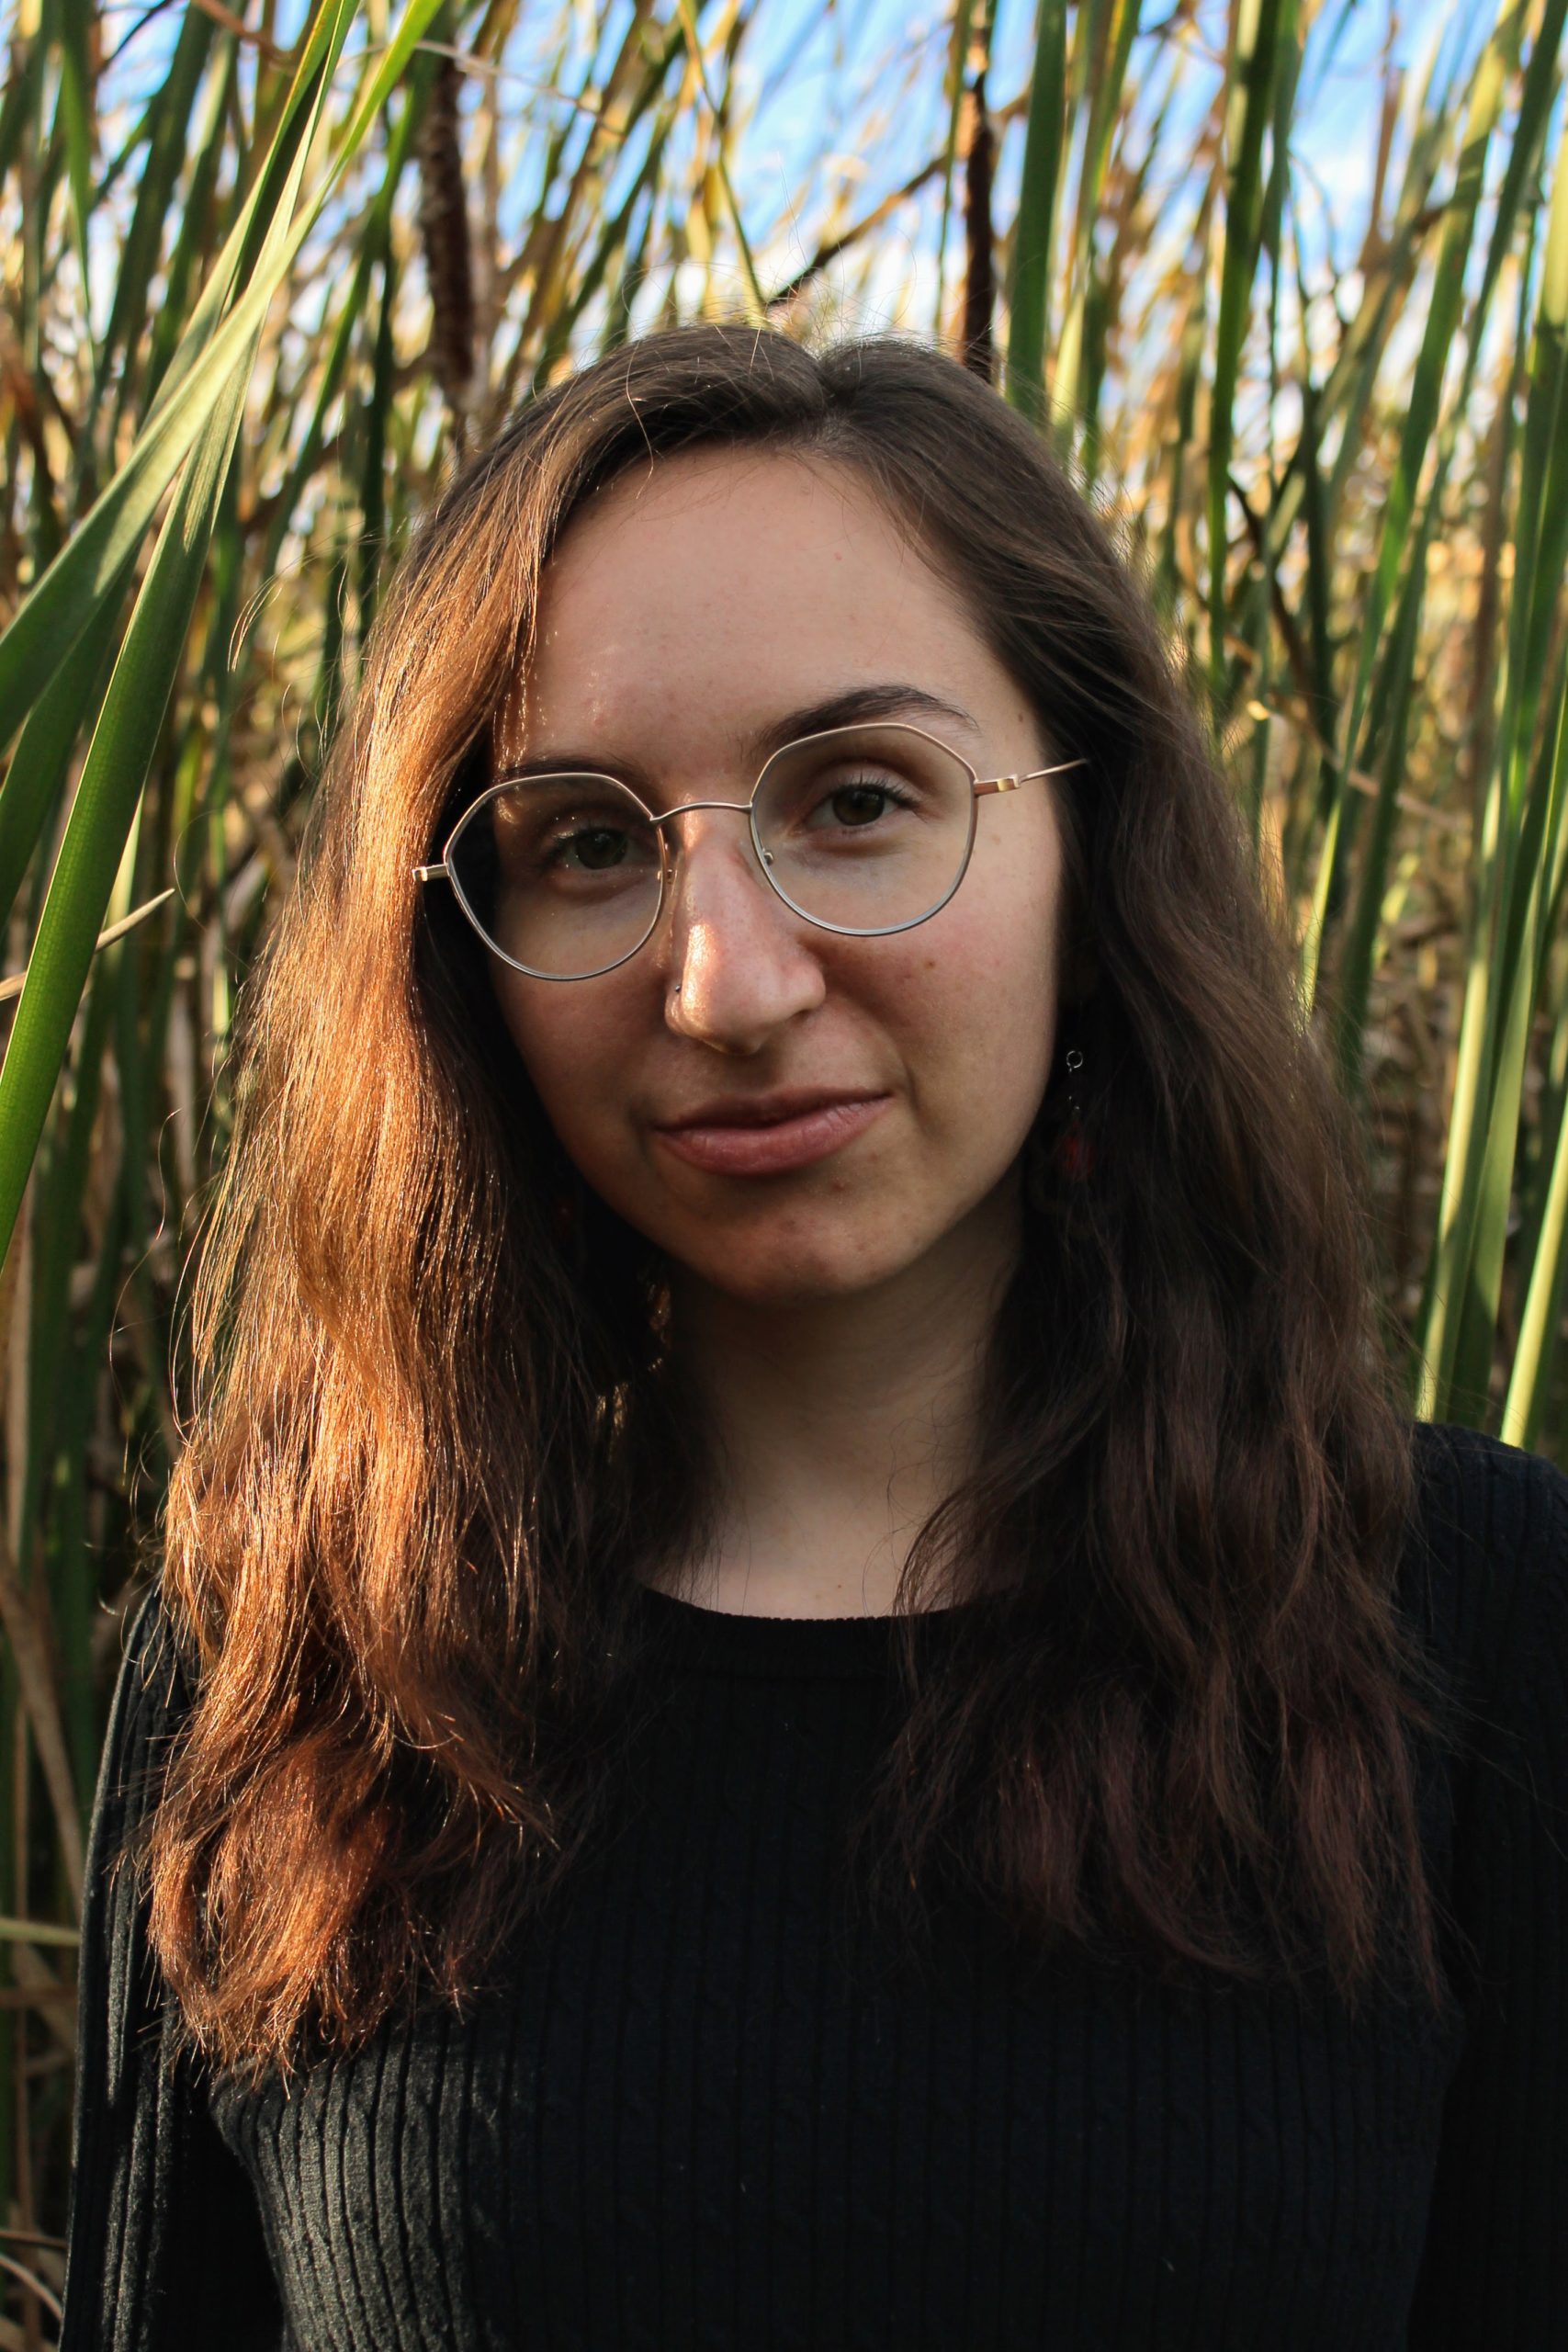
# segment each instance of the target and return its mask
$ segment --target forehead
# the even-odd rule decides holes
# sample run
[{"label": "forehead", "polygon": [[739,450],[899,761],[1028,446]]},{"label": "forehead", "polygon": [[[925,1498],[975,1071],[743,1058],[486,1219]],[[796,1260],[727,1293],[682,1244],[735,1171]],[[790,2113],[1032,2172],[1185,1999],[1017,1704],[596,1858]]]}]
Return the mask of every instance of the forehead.
[{"label": "forehead", "polygon": [[[791,453],[705,449],[660,459],[615,479],[572,517],[543,571],[532,655],[502,711],[495,750],[508,765],[537,751],[613,749],[629,736],[678,731],[682,748],[737,755],[753,747],[782,715],[874,683],[906,679],[960,711],[1011,687],[972,622],[957,586],[870,486],[847,468]],[[941,730],[941,720],[911,709],[909,718]]]}]

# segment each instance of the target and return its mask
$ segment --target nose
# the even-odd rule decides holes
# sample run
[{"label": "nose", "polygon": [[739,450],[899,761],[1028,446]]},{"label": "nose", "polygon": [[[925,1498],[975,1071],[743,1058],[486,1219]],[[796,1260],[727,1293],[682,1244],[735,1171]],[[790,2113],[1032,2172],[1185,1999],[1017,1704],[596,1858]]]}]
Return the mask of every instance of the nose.
[{"label": "nose", "polygon": [[672,818],[664,831],[672,865],[656,944],[666,989],[666,1017],[672,1028],[721,1052],[744,1056],[760,1051],[774,1031],[823,1001],[825,983],[817,956],[807,943],[811,929],[787,907],[762,876],[744,808],[686,808]]}]

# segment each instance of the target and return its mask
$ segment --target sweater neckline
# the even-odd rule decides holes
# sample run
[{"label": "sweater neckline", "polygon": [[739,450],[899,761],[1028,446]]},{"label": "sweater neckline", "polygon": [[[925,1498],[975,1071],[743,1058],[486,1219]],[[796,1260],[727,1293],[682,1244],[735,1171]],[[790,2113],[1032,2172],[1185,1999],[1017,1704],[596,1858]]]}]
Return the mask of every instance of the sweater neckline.
[{"label": "sweater neckline", "polygon": [[[886,1676],[897,1662],[898,1615],[785,1617],[716,1611],[639,1582],[636,1599],[644,1621],[669,1657],[696,1668],[728,1672],[811,1677]],[[985,1598],[923,1610],[914,1617],[919,1643],[945,1640],[986,1609]]]}]

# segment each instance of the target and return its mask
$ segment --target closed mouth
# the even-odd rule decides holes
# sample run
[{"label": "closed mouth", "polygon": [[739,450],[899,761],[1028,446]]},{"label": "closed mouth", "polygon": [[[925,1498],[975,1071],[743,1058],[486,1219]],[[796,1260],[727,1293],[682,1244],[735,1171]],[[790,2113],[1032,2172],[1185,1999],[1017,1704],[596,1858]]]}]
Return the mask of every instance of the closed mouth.
[{"label": "closed mouth", "polygon": [[802,1096],[773,1106],[730,1103],[711,1106],[677,1122],[660,1123],[661,1132],[676,1133],[690,1129],[714,1127],[761,1128],[784,1125],[825,1110],[845,1107],[880,1099],[877,1091],[869,1091],[830,1095]]}]

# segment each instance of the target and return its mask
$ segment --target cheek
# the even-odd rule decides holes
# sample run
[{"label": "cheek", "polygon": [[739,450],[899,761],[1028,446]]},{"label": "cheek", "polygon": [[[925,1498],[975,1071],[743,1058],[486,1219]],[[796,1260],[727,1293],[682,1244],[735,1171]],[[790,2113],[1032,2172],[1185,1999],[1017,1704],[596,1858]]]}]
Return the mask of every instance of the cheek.
[{"label": "cheek", "polygon": [[520,976],[501,976],[493,983],[502,1015],[546,1116],[566,1149],[576,1159],[613,1122],[615,1108],[626,1083],[628,1048],[624,1041],[625,1022],[609,1003],[562,1002],[572,991],[550,989],[542,1001],[537,991],[548,984],[531,984]]},{"label": "cheek", "polygon": [[[1053,962],[1033,922],[1009,920],[999,909],[978,903],[960,914],[956,901],[928,927],[933,935],[918,952],[906,954],[892,987],[881,994],[887,1023],[900,1041],[917,1111],[958,1150],[987,1153],[1018,1141],[1032,1122],[1048,1075],[1054,1026]],[[953,919],[946,935],[934,935],[950,914]]]},{"label": "cheek", "polygon": [[[928,926],[932,935],[909,960],[908,1016],[922,1043],[911,1042],[910,1063],[923,1128],[940,1142],[947,1179],[965,1192],[991,1183],[1021,1149],[1034,1121],[1050,1076],[1056,1024],[1056,959],[1050,914],[1053,876],[1037,859],[997,857],[973,868],[961,894]],[[937,928],[952,921],[946,937]]]}]

